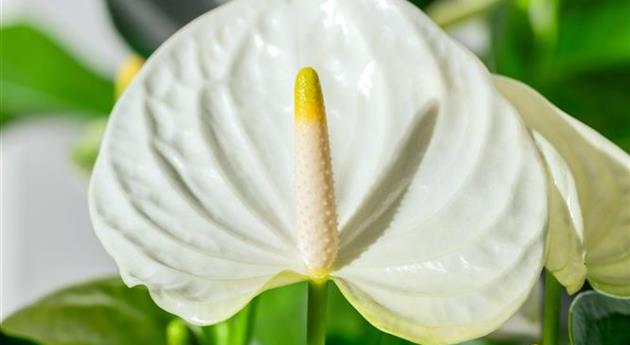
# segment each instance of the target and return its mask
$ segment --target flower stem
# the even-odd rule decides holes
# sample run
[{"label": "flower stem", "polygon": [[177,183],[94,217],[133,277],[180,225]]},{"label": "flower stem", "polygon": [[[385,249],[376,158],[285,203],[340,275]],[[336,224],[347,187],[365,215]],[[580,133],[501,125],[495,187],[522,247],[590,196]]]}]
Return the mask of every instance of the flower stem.
[{"label": "flower stem", "polygon": [[308,285],[308,298],[307,321],[307,345],[325,345],[326,331],[326,320],[327,298],[327,281],[310,281]]},{"label": "flower stem", "polygon": [[558,340],[560,321],[560,307],[562,287],[550,271],[545,270],[544,293],[544,301],[543,324],[542,335],[543,333],[542,345],[558,345]]}]

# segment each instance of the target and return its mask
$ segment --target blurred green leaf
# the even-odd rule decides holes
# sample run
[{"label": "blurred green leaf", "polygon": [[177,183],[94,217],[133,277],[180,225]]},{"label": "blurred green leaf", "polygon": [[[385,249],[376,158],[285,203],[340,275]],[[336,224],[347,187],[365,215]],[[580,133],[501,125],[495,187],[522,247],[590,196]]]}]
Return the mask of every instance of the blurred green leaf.
[{"label": "blurred green leaf", "polygon": [[629,330],[630,322],[630,299],[624,299],[616,298],[600,294],[594,291],[589,291],[581,294],[574,300],[570,308],[569,315],[569,331],[572,345],[626,345],[630,344],[630,334]]},{"label": "blurred green leaf", "polygon": [[149,344],[156,345],[165,344],[166,325],[173,316],[161,310],[154,304],[144,287],[127,288],[119,278],[110,278],[74,286],[49,295],[8,317],[1,325],[3,331],[13,336],[27,337],[45,345],[86,345],[107,344],[126,345]]},{"label": "blurred green leaf", "polygon": [[181,0],[177,1],[167,0],[139,0],[135,1],[123,0],[106,0],[109,11],[117,30],[134,50],[147,58],[158,46],[188,22],[227,1],[225,0]]},{"label": "blurred green leaf", "polygon": [[254,328],[254,338],[263,345],[291,345],[303,343],[306,338],[306,290],[307,286],[306,283],[300,283],[270,290],[262,294],[258,299]]},{"label": "blurred green leaf", "polygon": [[558,39],[552,68],[560,68],[562,74],[570,74],[576,72],[590,71],[610,66],[627,65],[630,61],[630,0],[601,0],[596,2],[590,1],[574,0],[564,2],[559,15]]},{"label": "blurred green leaf", "polygon": [[432,4],[432,3],[439,2],[436,0],[407,0],[409,1],[418,7],[422,9],[423,9]]},{"label": "blurred green leaf", "polygon": [[0,125],[4,125],[10,119],[26,114],[59,112],[76,114],[82,116],[103,116],[108,114],[113,104],[113,84],[108,80],[94,73],[79,63],[60,46],[36,28],[23,24],[17,24],[0,28],[1,43],[0,58],[2,65],[0,69],[0,109]]},{"label": "blurred green leaf", "polygon": [[3,331],[0,331],[0,344],[7,345],[36,345],[38,344],[34,342],[23,338],[15,337],[6,335]]},{"label": "blurred green leaf", "polygon": [[490,65],[495,72],[521,80],[537,89],[559,107],[605,135],[626,150],[630,152],[630,109],[627,105],[630,70],[630,0],[604,0],[595,2],[582,0],[568,1],[552,0],[556,5],[548,6],[549,2],[534,0],[518,0],[504,3],[495,14],[492,24],[492,53],[489,59]]}]

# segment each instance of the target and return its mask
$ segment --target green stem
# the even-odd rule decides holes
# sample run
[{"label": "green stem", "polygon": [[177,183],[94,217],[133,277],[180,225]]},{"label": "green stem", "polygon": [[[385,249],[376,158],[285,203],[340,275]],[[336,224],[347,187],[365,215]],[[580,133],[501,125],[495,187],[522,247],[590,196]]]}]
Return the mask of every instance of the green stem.
[{"label": "green stem", "polygon": [[542,335],[543,333],[542,345],[557,345],[558,341],[560,321],[560,307],[562,287],[550,271],[545,270],[544,293],[544,301],[543,324]]},{"label": "green stem", "polygon": [[308,298],[307,321],[307,345],[325,345],[326,331],[326,320],[327,298],[327,281],[310,281],[308,287]]}]

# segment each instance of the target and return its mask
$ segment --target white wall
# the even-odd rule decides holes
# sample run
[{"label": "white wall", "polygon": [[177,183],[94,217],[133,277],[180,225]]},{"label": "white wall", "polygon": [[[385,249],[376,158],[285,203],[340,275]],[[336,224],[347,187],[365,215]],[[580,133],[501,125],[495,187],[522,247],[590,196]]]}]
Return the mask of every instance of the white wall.
[{"label": "white wall", "polygon": [[[86,194],[87,179],[70,162],[70,147],[81,131],[84,123],[45,116],[50,119],[13,123],[0,132],[0,243],[0,319],[44,294],[68,284],[117,271],[113,262],[106,254],[94,235],[88,216]],[[102,0],[0,0],[3,26],[16,22],[28,22],[39,27],[64,46],[85,65],[111,78],[117,66],[130,52],[111,24]]]}]

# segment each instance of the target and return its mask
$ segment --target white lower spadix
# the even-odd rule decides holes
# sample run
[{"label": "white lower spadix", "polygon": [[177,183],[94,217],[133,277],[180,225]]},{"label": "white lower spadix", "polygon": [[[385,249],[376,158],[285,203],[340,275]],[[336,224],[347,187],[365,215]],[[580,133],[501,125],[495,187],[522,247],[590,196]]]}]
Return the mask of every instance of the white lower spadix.
[{"label": "white lower spadix", "polygon": [[318,76],[312,68],[304,68],[298,73],[295,89],[295,133],[294,142],[296,211],[296,227],[298,234],[298,245],[307,266],[314,277],[319,278],[326,276],[336,256],[338,236],[337,232],[336,207],[327,126],[322,94]]}]

